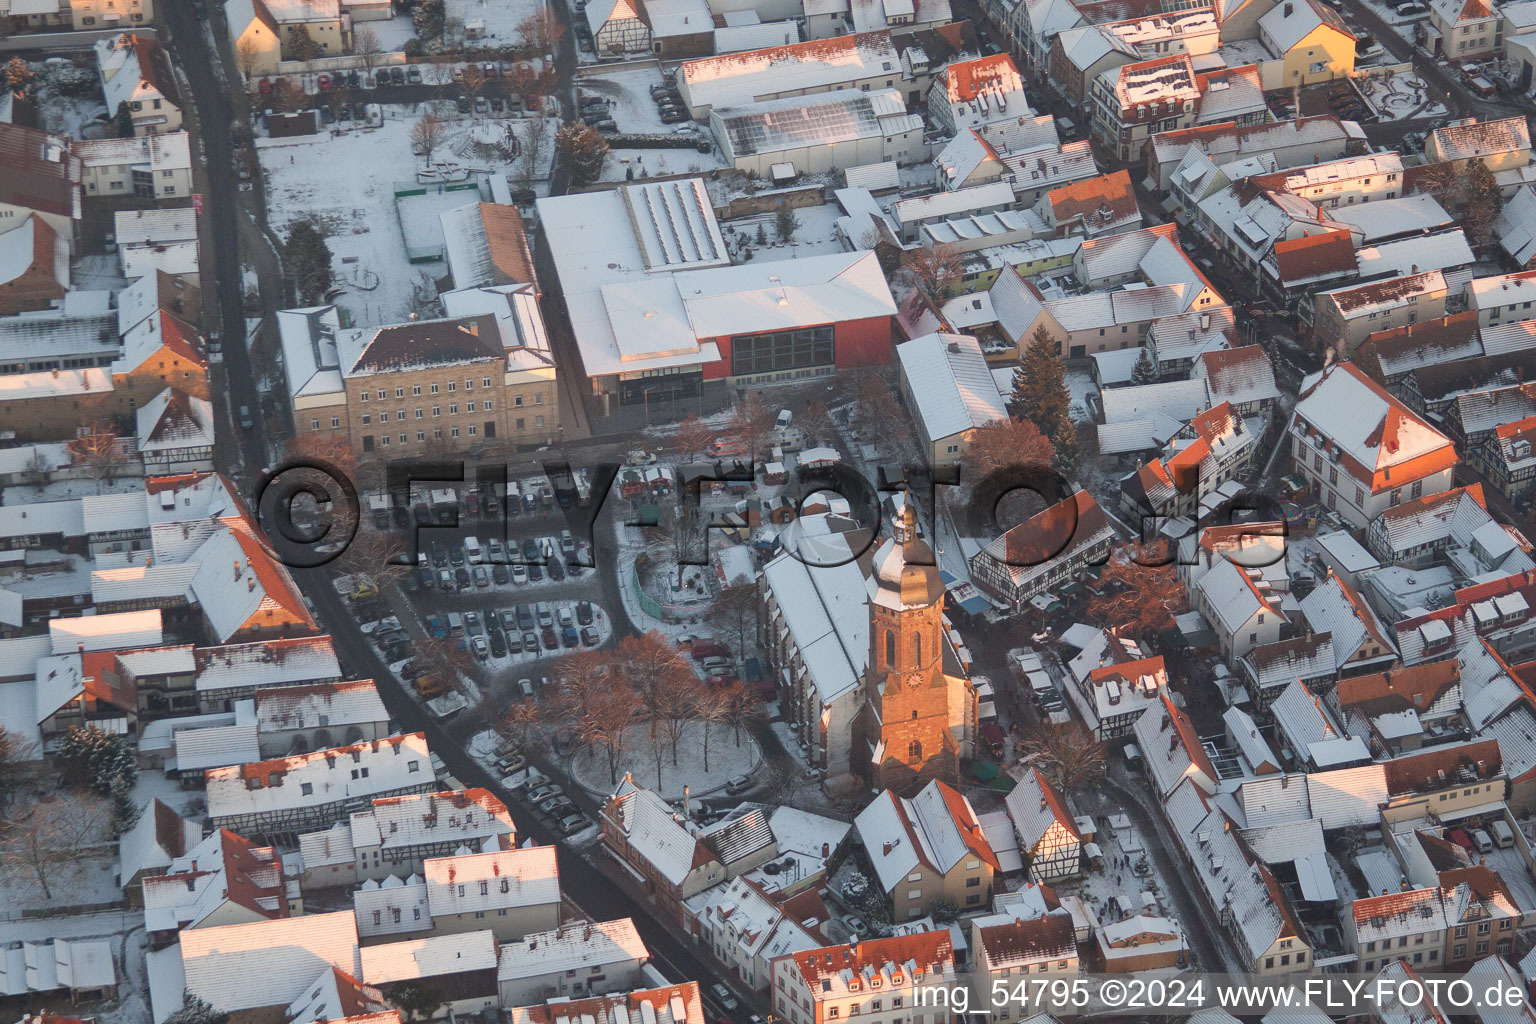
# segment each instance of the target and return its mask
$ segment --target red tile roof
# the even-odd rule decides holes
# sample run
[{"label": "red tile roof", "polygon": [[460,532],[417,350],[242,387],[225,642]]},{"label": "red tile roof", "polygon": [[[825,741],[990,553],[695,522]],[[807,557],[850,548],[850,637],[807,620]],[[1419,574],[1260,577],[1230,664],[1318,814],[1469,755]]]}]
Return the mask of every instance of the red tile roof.
[{"label": "red tile roof", "polygon": [[916,964],[919,971],[929,972],[934,965],[951,964],[955,957],[950,931],[945,928],[915,934],[865,940],[854,944],[827,947],[790,954],[812,994],[819,995],[821,978],[839,975],[845,970],[859,976],[866,968],[877,971],[888,964],[895,970],[904,970],[904,965],[910,961]]},{"label": "red tile roof", "polygon": [[1277,241],[1273,248],[1282,284],[1356,271],[1357,267],[1351,232],[1346,229],[1332,229],[1313,235],[1305,235],[1299,238]]}]

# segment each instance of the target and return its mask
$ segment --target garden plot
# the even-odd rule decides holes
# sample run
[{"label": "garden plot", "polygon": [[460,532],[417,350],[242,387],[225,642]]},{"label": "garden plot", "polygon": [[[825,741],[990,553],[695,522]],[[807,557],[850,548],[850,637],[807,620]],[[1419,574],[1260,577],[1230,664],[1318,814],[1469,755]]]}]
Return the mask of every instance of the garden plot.
[{"label": "garden plot", "polygon": [[1430,101],[1428,88],[1422,79],[1415,74],[1387,76],[1358,80],[1357,84],[1369,104],[1383,121],[1408,118],[1441,117],[1448,113],[1441,103]]},{"label": "garden plot", "polygon": [[836,233],[836,222],[840,215],[837,207],[831,203],[819,206],[794,209],[796,227],[788,241],[779,241],[777,233],[777,219],[774,211],[753,217],[735,219],[721,225],[731,249],[750,247],[754,260],[776,260],[843,252],[843,247]]},{"label": "garden plot", "polygon": [[457,44],[467,41],[476,46],[493,49],[521,46],[525,40],[518,28],[527,18],[545,9],[546,5],[538,0],[446,0],[444,7],[445,40]]},{"label": "garden plot", "polygon": [[611,149],[600,180],[609,181],[626,180],[629,176],[627,172],[633,168],[635,178],[697,173],[724,168],[725,164],[714,150],[703,154],[694,148],[671,149]]},{"label": "garden plot", "polygon": [[408,16],[398,16],[385,20],[360,22],[355,25],[355,33],[360,33],[365,30],[372,32],[383,52],[400,52],[408,40],[416,38],[417,34],[412,18]]}]

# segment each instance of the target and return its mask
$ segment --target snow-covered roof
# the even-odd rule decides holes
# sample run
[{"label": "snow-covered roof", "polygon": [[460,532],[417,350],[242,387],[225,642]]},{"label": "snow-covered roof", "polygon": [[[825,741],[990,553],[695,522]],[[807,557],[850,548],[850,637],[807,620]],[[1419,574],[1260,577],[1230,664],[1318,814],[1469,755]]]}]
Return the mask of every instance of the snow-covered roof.
[{"label": "snow-covered roof", "polygon": [[497,944],[494,931],[487,929],[454,934],[435,935],[364,947],[360,954],[362,981],[370,985],[384,985],[474,971],[494,970],[497,965]]},{"label": "snow-covered roof", "polygon": [[672,884],[681,884],[695,868],[714,862],[714,858],[667,803],[653,791],[636,785],[627,775],[612,799],[609,814],[616,817],[624,833],[629,850],[646,860],[660,875]]},{"label": "snow-covered roof", "polygon": [[347,910],[248,923],[192,929],[181,932],[180,947],[186,989],[218,1010],[227,1012],[285,1005],[300,997],[320,972],[329,967],[357,977],[359,970],[359,949],[353,913]]},{"label": "snow-covered roof", "polygon": [[344,401],[344,387],[339,369],[336,336],[340,329],[340,313],[335,305],[277,311],[277,324],[289,394],[296,403],[313,396],[325,396],[339,403]]},{"label": "snow-covered roof", "polygon": [[261,732],[277,732],[295,729],[334,728],[371,723],[388,722],[389,715],[372,680],[365,679],[303,686],[293,686],[261,691],[256,696],[257,725]]},{"label": "snow-covered roof", "polygon": [[1451,441],[1365,374],[1356,364],[1347,362],[1328,367],[1303,390],[1295,408],[1293,431],[1319,435],[1338,449],[1351,464],[1355,476],[1372,483],[1372,489],[1399,487],[1456,463],[1457,457]]},{"label": "snow-covered roof", "polygon": [[157,797],[142,812],[134,827],[119,838],[119,883],[126,888],[135,876],[144,871],[154,872],[165,868],[192,848],[202,839],[201,823],[184,818]]},{"label": "snow-covered roof", "polygon": [[1211,905],[1221,907],[1239,947],[1253,964],[1281,937],[1294,937],[1298,946],[1306,945],[1306,933],[1297,918],[1292,903],[1271,872],[1238,837],[1230,818],[1203,793],[1191,778],[1179,786],[1165,801],[1165,810],[1177,841],[1183,846],[1185,858]]},{"label": "snow-covered roof", "polygon": [[1330,220],[1350,225],[1360,234],[1363,243],[1370,243],[1385,239],[1416,233],[1453,227],[1456,221],[1431,194],[1421,193],[1411,196],[1377,200],[1346,207],[1330,208],[1327,215]]},{"label": "snow-covered roof", "polygon": [[[206,782],[208,814],[215,820],[276,813],[308,806],[322,806],[428,784],[435,778],[424,734],[416,733],[209,771]],[[368,775],[360,774],[366,766]]]},{"label": "snow-covered roof", "polygon": [[846,540],[836,533],[815,539],[823,554],[813,558],[787,550],[773,559],[762,571],[766,584],[773,593],[811,683],[823,704],[829,704],[858,686],[869,656],[868,610],[864,571],[853,557]]},{"label": "snow-covered roof", "polygon": [[1276,57],[1283,57],[1315,30],[1322,27],[1330,28],[1353,40],[1353,35],[1337,14],[1316,0],[1295,0],[1291,3],[1279,4],[1258,20],[1260,32],[1267,40],[1272,42]]},{"label": "snow-covered roof", "polygon": [[931,443],[1007,418],[1007,411],[978,342],[971,336],[950,334],[931,334],[899,345],[896,350],[920,428]]},{"label": "snow-covered roof", "polygon": [[560,903],[561,896],[555,846],[535,846],[508,850],[497,850],[429,859],[424,862],[423,876],[427,886],[429,903],[434,917],[484,913]]},{"label": "snow-covered roof", "polygon": [[867,79],[901,74],[900,63],[889,31],[880,30],[798,43],[778,48],[700,58],[682,63],[678,76],[691,107],[736,105],[791,91],[813,92]]},{"label": "snow-covered roof", "polygon": [[[503,802],[485,789],[475,788],[450,792],[414,794],[375,799],[369,809],[354,813],[350,818],[349,841],[355,848],[406,849],[421,846],[452,846],[483,850],[511,848],[516,828]],[[329,837],[329,832],[310,834]],[[323,853],[318,845],[315,852]]]},{"label": "snow-covered roof", "polygon": [[855,817],[854,827],[885,892],[890,892],[918,866],[925,866],[944,876],[965,858],[977,858],[997,868],[996,856],[986,842],[978,820],[968,800],[948,785],[935,779],[911,798],[902,798],[887,789]]},{"label": "snow-covered roof", "polygon": [[1536,255],[1536,190],[1529,186],[1523,186],[1505,204],[1495,223],[1495,230],[1501,246],[1518,266],[1525,267]]},{"label": "snow-covered roof", "polygon": [[908,114],[900,92],[894,89],[872,90],[842,89],[828,92],[761,100],[738,105],[712,107],[709,126],[727,159],[735,160],[752,155],[792,153],[808,147],[858,145],[862,140],[891,137],[922,130],[923,122],[919,115]]},{"label": "snow-covered roof", "polygon": [[501,945],[498,967],[498,982],[506,982],[576,970],[585,974],[610,966],[617,967],[627,962],[649,960],[649,953],[631,918],[625,918],[592,923],[577,923],[548,931],[530,933],[520,939]]}]

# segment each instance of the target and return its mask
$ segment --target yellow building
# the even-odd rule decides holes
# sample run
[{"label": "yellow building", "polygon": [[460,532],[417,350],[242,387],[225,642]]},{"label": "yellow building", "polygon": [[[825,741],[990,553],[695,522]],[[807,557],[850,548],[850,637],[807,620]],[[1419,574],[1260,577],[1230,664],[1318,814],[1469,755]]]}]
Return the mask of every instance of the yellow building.
[{"label": "yellow building", "polygon": [[73,29],[93,29],[127,27],[148,24],[154,21],[153,0],[68,0]]},{"label": "yellow building", "polygon": [[1258,21],[1260,39],[1276,60],[1263,65],[1263,86],[1266,91],[1348,77],[1353,72],[1356,52],[1356,39],[1337,13],[1317,0],[1283,0]]},{"label": "yellow building", "polygon": [[319,57],[345,56],[351,45],[351,17],[343,11],[340,0],[227,0],[225,13],[237,66],[248,75],[269,75],[278,72],[280,60],[304,60],[301,40],[307,35]]}]

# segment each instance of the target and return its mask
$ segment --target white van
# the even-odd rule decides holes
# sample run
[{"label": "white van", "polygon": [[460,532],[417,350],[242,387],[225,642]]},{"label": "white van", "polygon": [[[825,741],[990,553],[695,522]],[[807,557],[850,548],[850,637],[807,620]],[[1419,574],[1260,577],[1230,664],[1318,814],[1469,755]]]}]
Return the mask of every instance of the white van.
[{"label": "white van", "polygon": [[1507,822],[1503,819],[1497,819],[1490,826],[1494,838],[1498,846],[1506,848],[1514,845],[1514,836],[1513,831]]},{"label": "white van", "polygon": [[463,541],[463,547],[468,564],[475,565],[481,564],[484,559],[484,554],[478,538],[474,536],[466,536]]},{"label": "white van", "polygon": [[464,618],[462,614],[458,612],[449,612],[447,616],[448,626],[448,633],[450,637],[456,637],[463,636],[465,631],[464,626]]},{"label": "white van", "polygon": [[780,411],[776,420],[776,426],[781,430],[790,426],[793,419],[793,415],[792,410],[785,408]]},{"label": "white van", "polygon": [[1494,848],[1494,844],[1487,832],[1481,829],[1474,829],[1469,832],[1471,838],[1480,853],[1486,853],[1491,852]]},{"label": "white van", "polygon": [[368,103],[365,108],[366,125],[370,128],[378,128],[382,126],[383,120],[382,110],[380,105],[376,103]]}]

